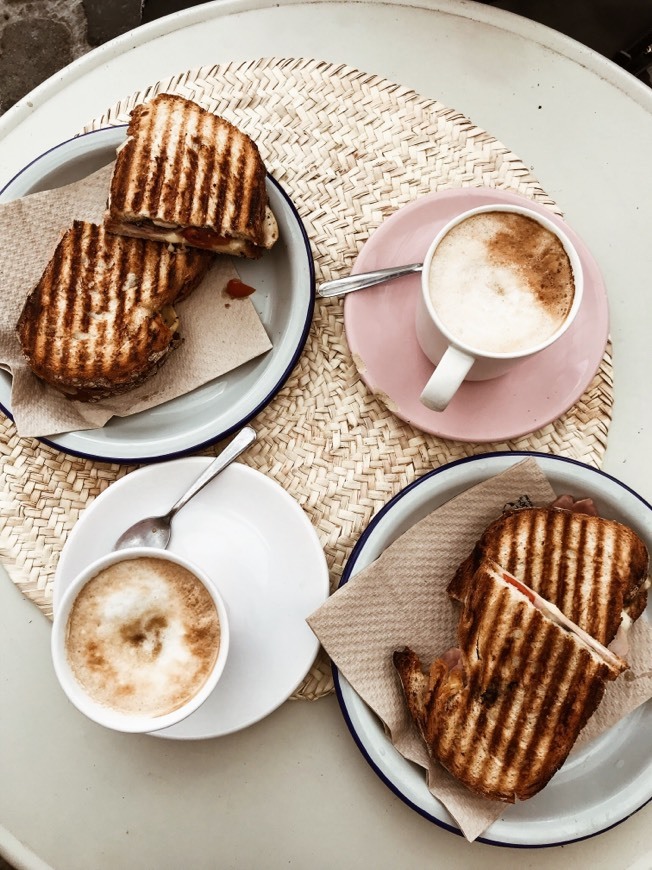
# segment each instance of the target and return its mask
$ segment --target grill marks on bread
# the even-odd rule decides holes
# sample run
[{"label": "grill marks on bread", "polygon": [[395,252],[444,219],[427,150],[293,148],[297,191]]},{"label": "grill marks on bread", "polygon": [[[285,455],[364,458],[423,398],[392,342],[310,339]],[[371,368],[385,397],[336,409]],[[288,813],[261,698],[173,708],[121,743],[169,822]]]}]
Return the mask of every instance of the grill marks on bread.
[{"label": "grill marks on bread", "polygon": [[490,525],[448,586],[449,595],[462,605],[458,629],[458,647],[435,660],[425,674],[418,656],[407,647],[394,653],[394,661],[410,711],[432,756],[469,789],[486,797],[508,802],[526,799],[540,791],[563,763],[580,732],[601,701],[607,681],[615,679],[627,666],[622,659],[590,645],[574,630],[561,626],[541,599],[536,603],[510,582],[505,571],[562,611],[565,616],[605,647],[614,639],[625,613],[634,621],[646,606],[649,555],[644,543],[631,529],[614,521],[559,508],[526,508],[507,513]]},{"label": "grill marks on bread", "polygon": [[631,529],[615,521],[557,508],[524,508],[504,515],[489,526],[470,555],[460,567],[448,588],[450,596],[461,602],[475,571],[484,558],[495,562],[554,604],[570,619],[604,645],[608,645],[616,635],[624,611],[635,621],[646,606],[647,592],[644,584],[648,573],[648,554],[644,543]]},{"label": "grill marks on bread", "polygon": [[137,106],[132,112],[125,145],[119,150],[111,185],[108,222],[110,228],[122,232],[139,232],[138,222],[145,224],[140,229],[152,233],[155,225],[167,230],[187,227],[204,228],[226,238],[239,238],[256,247],[270,246],[265,224],[267,208],[266,171],[257,146],[248,136],[224,119],[177,95],[161,94],[148,103]]},{"label": "grill marks on bread", "polygon": [[395,652],[394,660],[411,713],[423,735],[431,755],[468,788],[486,797],[509,802],[526,799],[540,791],[563,763],[580,732],[600,702],[607,681],[615,679],[622,670],[608,665],[601,657],[534,607],[530,601],[483,564],[468,587],[457,632],[462,664],[451,669],[440,658],[431,665],[429,678],[424,675],[418,657],[408,648]]},{"label": "grill marks on bread", "polygon": [[161,243],[116,236],[93,224],[76,220],[59,243],[37,286],[27,299],[16,328],[25,357],[36,375],[66,394],[84,400],[99,398],[128,390],[153,373],[180,339],[164,318],[165,309],[197,286],[212,259],[212,254],[195,250],[170,249]]},{"label": "grill marks on bread", "polygon": [[[609,668],[517,593],[486,574],[476,579],[471,597],[465,605],[457,639],[465,656],[466,687],[446,697],[446,721],[441,721],[436,737],[438,758],[456,775],[465,777],[471,787],[503,800],[525,799],[543,787],[563,761],[583,726],[596,707],[610,673]],[[496,630],[499,625],[500,642],[496,644]]]}]

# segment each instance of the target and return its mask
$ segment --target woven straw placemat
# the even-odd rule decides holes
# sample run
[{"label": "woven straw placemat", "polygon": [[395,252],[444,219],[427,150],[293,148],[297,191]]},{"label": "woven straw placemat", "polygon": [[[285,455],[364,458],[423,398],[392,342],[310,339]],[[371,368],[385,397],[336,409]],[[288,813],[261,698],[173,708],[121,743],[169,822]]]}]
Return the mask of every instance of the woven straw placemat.
[{"label": "woven straw placemat", "polygon": [[[290,194],[306,226],[312,246],[318,282],[348,274],[363,243],[388,215],[425,193],[461,186],[485,186],[513,190],[559,211],[518,157],[458,112],[372,74],[315,60],[273,58],[201,68],[180,74],[122,100],[87,126],[85,131],[126,122],[133,106],[163,91],[180,93],[234,122],[257,141],[268,168]],[[284,387],[253,422],[259,439],[242,460],[277,481],[299,502],[317,530],[326,554],[334,590],[353,545],[371,518],[396,492],[436,466],[483,451],[518,449],[556,453],[599,466],[605,450],[613,397],[609,348],[598,373],[580,401],[560,419],[529,436],[510,441],[477,445],[448,441],[424,433],[395,417],[360,379],[345,341],[341,299],[319,300],[306,347]],[[31,439],[19,439],[10,420],[0,423],[3,524],[0,534],[0,558],[13,581],[47,616],[51,616],[53,578],[58,556],[81,511],[106,487],[133,468],[71,457]],[[294,698],[316,699],[332,691],[330,665],[322,652]]]}]

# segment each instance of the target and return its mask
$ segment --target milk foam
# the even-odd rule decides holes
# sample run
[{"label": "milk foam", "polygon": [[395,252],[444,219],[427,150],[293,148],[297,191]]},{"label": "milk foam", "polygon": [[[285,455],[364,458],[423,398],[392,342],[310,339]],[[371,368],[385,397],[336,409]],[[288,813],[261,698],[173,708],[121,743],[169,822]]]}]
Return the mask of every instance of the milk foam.
[{"label": "milk foam", "polygon": [[145,557],[125,560],[109,566],[87,583],[74,603],[67,625],[66,650],[73,673],[89,695],[97,702],[120,712],[138,715],[159,716],[179,708],[197,693],[211,672],[219,651],[220,629],[218,614],[213,600],[201,581],[182,566],[162,559]]},{"label": "milk foam", "polygon": [[531,218],[520,214],[494,211],[473,215],[451,229],[437,247],[429,272],[429,288],[431,301],[442,322],[456,339],[475,349],[492,353],[519,353],[546,341],[563,325],[571,308],[574,295],[574,284],[571,264],[563,245],[556,235]]}]

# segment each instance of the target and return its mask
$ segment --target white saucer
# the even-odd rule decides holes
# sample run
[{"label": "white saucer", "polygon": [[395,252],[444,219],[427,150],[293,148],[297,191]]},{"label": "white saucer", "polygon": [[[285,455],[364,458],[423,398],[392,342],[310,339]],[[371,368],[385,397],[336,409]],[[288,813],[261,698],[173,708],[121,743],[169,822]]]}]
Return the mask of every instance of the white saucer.
[{"label": "white saucer", "polygon": [[[185,720],[155,735],[175,739],[201,739],[224,735],[246,727],[268,715],[290,696],[308,672],[320,645],[304,619],[326,599],[329,589],[328,567],[316,532],[298,503],[273,480],[239,462],[230,466],[200,493],[175,517],[169,549],[195,563],[217,582],[227,607],[231,632],[229,657],[219,684],[205,703]],[[59,561],[54,582],[54,611],[67,585],[78,572],[97,557],[111,550],[116,538],[132,523],[146,516],[165,513],[209,463],[211,457],[194,457],[144,467],[131,473],[110,486],[84,512],[70,534]]]}]

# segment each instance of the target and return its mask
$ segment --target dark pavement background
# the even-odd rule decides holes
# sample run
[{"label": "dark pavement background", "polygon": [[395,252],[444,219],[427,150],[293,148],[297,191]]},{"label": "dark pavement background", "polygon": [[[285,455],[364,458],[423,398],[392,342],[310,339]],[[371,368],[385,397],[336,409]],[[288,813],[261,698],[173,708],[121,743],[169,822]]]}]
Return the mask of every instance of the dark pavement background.
[{"label": "dark pavement background", "polygon": [[[197,0],[0,0],[0,115],[41,82],[82,54],[142,24],[197,4]],[[570,36],[619,63],[652,86],[652,2],[648,0],[486,0],[487,4],[531,18]]]}]

